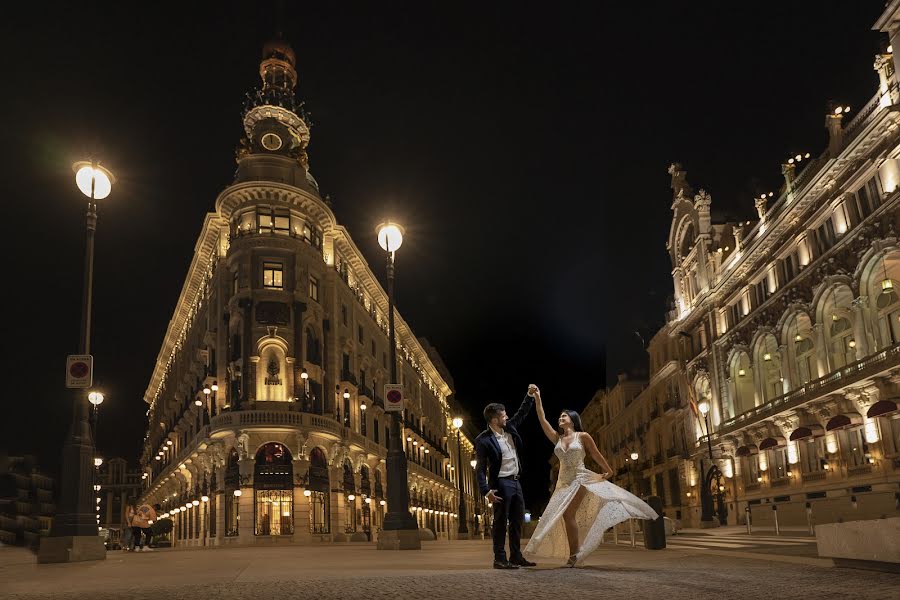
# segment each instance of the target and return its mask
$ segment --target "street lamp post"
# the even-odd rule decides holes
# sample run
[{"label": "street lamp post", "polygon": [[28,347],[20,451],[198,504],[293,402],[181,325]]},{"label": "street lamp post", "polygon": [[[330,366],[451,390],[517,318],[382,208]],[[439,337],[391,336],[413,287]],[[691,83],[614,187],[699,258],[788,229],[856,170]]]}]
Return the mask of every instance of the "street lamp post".
[{"label": "street lamp post", "polygon": [[457,452],[458,456],[457,473],[457,478],[459,493],[458,522],[458,539],[468,539],[469,532],[467,526],[467,509],[464,496],[462,483],[463,475],[461,457],[462,451],[460,430],[463,424],[463,419],[459,417],[455,417],[452,422],[457,434]]},{"label": "street lamp post", "polygon": [[[481,534],[481,521],[483,517],[481,508],[480,495],[479,493],[475,498],[473,506],[473,510],[475,511],[474,520],[475,529],[473,533],[477,536]],[[470,460],[470,465],[472,468],[472,480],[473,490],[477,488],[477,481],[475,481],[475,469],[478,461],[474,458]]]},{"label": "street lamp post", "polygon": [[[710,525],[714,525],[714,510],[717,514],[720,525],[727,525],[727,509],[724,502],[721,479],[721,472],[714,462],[711,440],[709,420],[709,413],[710,407],[708,401],[703,400],[699,403],[698,408],[704,418],[710,466],[709,470],[705,473],[701,489],[701,522]],[[715,503],[710,489],[713,479],[716,483]],[[701,457],[701,474],[704,471]]]},{"label": "street lamp post", "polygon": [[630,472],[635,493],[640,493],[640,490],[638,490],[637,471],[637,461],[639,457],[639,454],[636,450],[632,449],[629,456],[630,456],[631,462]]},{"label": "street lamp post", "polygon": [[[37,560],[43,563],[106,559],[105,545],[98,534],[91,462],[93,451],[93,441],[88,415],[88,397],[80,390],[76,391],[72,424],[64,446],[59,511],[54,518],[49,536],[42,538]],[[97,201],[108,197],[115,179],[112,174],[95,161],[83,162],[73,164],[77,188],[88,198],[86,217],[86,240],[80,337],[80,354],[90,355],[92,287],[93,282],[94,240],[97,223]]]},{"label": "street lamp post", "polygon": [[[378,548],[396,550],[421,548],[417,522],[412,516],[409,510],[409,494],[407,480],[407,461],[402,445],[400,416],[398,412],[393,412],[391,418],[389,446],[386,462],[387,479],[388,511],[384,518],[383,530],[378,539]],[[384,222],[376,229],[379,244],[386,253],[389,335],[391,374],[391,383],[397,383],[396,338],[394,320],[394,253],[402,245],[403,229],[399,225],[389,222]]]}]

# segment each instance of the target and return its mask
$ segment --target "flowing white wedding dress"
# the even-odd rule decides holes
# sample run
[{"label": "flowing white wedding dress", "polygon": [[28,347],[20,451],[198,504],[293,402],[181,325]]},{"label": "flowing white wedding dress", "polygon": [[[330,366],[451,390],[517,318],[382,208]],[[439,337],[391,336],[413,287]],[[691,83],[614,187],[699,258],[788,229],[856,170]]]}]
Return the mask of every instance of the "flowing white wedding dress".
[{"label": "flowing white wedding dress", "polygon": [[553,450],[561,463],[556,488],[523,554],[538,557],[568,559],[570,555],[568,540],[562,515],[575,497],[582,486],[587,490],[576,514],[580,546],[576,556],[579,563],[596,549],[602,541],[603,531],[631,518],[655,520],[659,515],[647,504],[636,496],[587,469],[584,464],[585,452],[579,434],[566,449],[559,440]]}]

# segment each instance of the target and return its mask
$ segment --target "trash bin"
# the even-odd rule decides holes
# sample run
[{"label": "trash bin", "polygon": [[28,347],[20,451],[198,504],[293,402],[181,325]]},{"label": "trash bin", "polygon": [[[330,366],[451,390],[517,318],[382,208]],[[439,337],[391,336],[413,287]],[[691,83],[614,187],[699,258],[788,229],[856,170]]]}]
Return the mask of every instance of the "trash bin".
[{"label": "trash bin", "polygon": [[656,520],[644,522],[644,544],[646,549],[655,550],[666,548],[666,540],[665,525],[663,513],[663,503],[660,497],[656,496],[649,496],[645,501],[650,505],[659,516]]}]

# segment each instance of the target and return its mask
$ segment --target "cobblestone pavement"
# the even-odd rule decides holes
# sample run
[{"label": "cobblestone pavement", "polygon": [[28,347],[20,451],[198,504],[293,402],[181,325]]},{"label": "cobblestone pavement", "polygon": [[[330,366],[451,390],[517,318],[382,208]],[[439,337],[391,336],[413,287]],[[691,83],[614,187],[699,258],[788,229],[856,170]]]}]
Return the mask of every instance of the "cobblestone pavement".
[{"label": "cobblestone pavement", "polygon": [[767,557],[731,552],[713,555],[682,550],[651,551],[606,545],[588,559],[585,568],[569,569],[542,562],[537,568],[506,572],[491,569],[489,541],[427,542],[421,552],[380,552],[370,545],[290,546],[159,551],[151,553],[110,553],[106,561],[76,564],[36,565],[33,555],[18,549],[0,549],[0,597],[12,599],[77,599],[196,600],[200,598],[314,598],[318,600],[363,598],[370,599],[418,598],[449,599],[510,597],[526,600],[558,596],[580,600],[585,598],[694,599],[722,596],[732,599],[758,599],[791,589],[801,597],[881,599],[897,597],[900,575],[823,566],[828,561],[798,557]]}]

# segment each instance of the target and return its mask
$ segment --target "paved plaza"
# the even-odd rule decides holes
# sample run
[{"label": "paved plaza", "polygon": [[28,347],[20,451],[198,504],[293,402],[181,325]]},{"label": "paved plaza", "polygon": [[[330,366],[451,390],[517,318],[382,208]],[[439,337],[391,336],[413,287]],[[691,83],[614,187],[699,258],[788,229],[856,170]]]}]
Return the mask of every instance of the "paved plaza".
[{"label": "paved plaza", "polygon": [[803,597],[873,599],[896,598],[900,585],[900,575],[834,567],[827,559],[746,552],[741,548],[670,548],[659,552],[608,543],[590,557],[584,569],[565,569],[556,564],[540,563],[537,568],[507,572],[490,569],[490,541],[425,542],[422,551],[384,552],[369,544],[168,550],[145,553],[110,552],[106,561],[76,564],[36,565],[33,555],[19,548],[0,548],[0,597],[12,599],[141,599],[254,598],[377,599],[400,598],[514,598],[518,600],[556,598],[637,598],[641,600],[719,597],[757,599],[794,589]]}]

